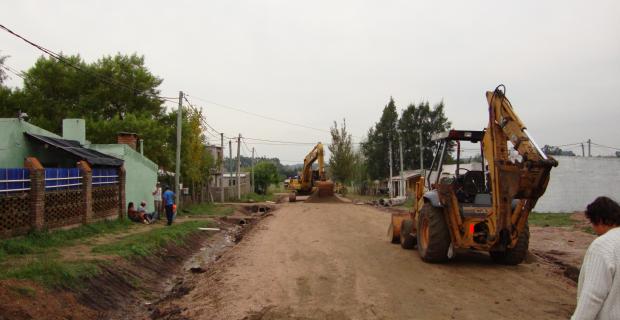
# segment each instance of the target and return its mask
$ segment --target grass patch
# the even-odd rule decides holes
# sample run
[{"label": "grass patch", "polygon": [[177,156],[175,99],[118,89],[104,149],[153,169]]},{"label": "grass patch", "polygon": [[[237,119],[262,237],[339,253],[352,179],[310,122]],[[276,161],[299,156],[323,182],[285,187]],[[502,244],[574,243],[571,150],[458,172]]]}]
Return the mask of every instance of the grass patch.
[{"label": "grass patch", "polygon": [[182,215],[197,215],[218,216],[226,216],[231,214],[234,212],[234,208],[227,206],[210,203],[201,203],[203,204],[198,204],[190,206],[181,210],[180,213]]},{"label": "grass patch", "polygon": [[98,273],[99,269],[96,262],[91,261],[71,262],[63,262],[47,259],[39,259],[31,262],[25,265],[14,267],[9,267],[0,271],[0,279],[6,279],[8,278],[32,280],[48,287],[76,287],[80,285],[82,278],[94,275]]},{"label": "grass patch", "polygon": [[87,238],[106,233],[112,233],[126,230],[131,227],[131,222],[127,219],[121,219],[123,220],[103,221],[81,226],[67,230],[43,231],[33,232],[23,237],[18,237],[0,241],[0,262],[8,255],[17,255],[37,253],[41,253],[46,249],[70,245],[78,240]]},{"label": "grass patch", "polygon": [[571,227],[575,225],[575,221],[570,218],[571,214],[565,213],[545,213],[531,212],[528,219],[530,225],[536,226],[547,227]]},{"label": "grass patch", "polygon": [[369,201],[378,200],[382,198],[382,196],[375,196],[363,195],[352,193],[347,193],[345,197],[348,198],[352,200],[365,201]]},{"label": "grass patch", "polygon": [[264,195],[255,193],[252,192],[241,196],[241,198],[240,202],[258,202],[273,201],[277,200],[275,194],[269,193]]},{"label": "grass patch", "polygon": [[36,290],[30,287],[20,286],[9,286],[8,289],[22,296],[31,298],[35,298],[36,296]]},{"label": "grass patch", "polygon": [[183,242],[186,237],[195,232],[199,232],[198,227],[207,227],[212,223],[208,221],[189,221],[187,222],[173,224],[172,226],[155,229],[147,232],[128,236],[116,242],[97,246],[92,249],[92,252],[96,253],[117,255],[126,258],[134,256],[147,256],[171,242],[178,244]]}]

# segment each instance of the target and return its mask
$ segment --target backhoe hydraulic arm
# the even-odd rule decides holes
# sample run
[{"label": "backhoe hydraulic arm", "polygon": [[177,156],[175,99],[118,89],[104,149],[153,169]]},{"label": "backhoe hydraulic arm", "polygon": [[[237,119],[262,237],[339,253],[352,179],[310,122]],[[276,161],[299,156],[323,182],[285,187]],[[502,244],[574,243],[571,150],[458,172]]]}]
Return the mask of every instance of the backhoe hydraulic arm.
[{"label": "backhoe hydraulic arm", "polygon": [[[518,236],[525,226],[529,214],[540,196],[544,193],[549,180],[549,175],[551,168],[557,166],[557,161],[546,155],[539,147],[528,132],[526,127],[514,111],[509,101],[499,87],[492,92],[488,91],[486,95],[489,105],[489,124],[483,141],[484,155],[488,163],[491,186],[493,209],[497,218],[497,230],[501,245],[514,245]],[[511,147],[518,152],[520,159],[510,156]],[[517,205],[513,207],[513,200],[518,200]]]}]

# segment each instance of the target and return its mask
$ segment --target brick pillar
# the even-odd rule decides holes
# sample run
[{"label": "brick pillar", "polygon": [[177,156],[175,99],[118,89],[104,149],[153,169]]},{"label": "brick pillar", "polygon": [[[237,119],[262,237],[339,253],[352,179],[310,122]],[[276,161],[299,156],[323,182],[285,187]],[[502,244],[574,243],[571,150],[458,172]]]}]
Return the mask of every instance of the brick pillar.
[{"label": "brick pillar", "polygon": [[125,217],[126,205],[126,196],[125,192],[126,176],[126,172],[123,165],[118,170],[119,181],[118,185],[119,189],[119,219],[123,219]]},{"label": "brick pillar", "polygon": [[92,170],[89,164],[85,161],[78,162],[78,167],[81,173],[82,177],[82,187],[81,185],[82,197],[83,219],[82,223],[87,224],[91,222],[93,214],[92,207]]},{"label": "brick pillar", "polygon": [[43,166],[40,163],[36,157],[27,157],[24,162],[24,167],[29,169],[30,179],[30,202],[31,200],[30,209],[32,228],[35,230],[40,230],[44,228],[45,224],[44,214],[45,208],[45,174]]}]

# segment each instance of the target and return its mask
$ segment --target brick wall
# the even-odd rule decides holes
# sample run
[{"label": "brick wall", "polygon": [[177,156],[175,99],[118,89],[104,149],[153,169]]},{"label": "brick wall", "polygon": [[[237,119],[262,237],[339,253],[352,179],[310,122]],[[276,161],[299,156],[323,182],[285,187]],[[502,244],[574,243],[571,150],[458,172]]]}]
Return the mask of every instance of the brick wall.
[{"label": "brick wall", "polygon": [[30,190],[12,193],[0,194],[0,238],[3,238],[25,234],[32,230],[51,229],[84,224],[103,219],[123,217],[125,203],[124,190],[125,175],[122,166],[118,171],[118,183],[92,185],[92,170],[86,162],[77,163],[81,176],[82,184],[74,188],[45,189],[45,170],[36,158],[27,158],[24,163],[24,167],[30,171]]}]

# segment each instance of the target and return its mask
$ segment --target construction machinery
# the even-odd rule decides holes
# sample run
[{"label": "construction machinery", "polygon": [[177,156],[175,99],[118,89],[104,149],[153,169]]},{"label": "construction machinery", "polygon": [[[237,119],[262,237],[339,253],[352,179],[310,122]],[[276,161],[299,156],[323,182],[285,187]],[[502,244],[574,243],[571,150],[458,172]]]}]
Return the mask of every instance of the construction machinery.
[{"label": "construction machinery", "polygon": [[[325,172],[324,153],[323,145],[319,142],[306,156],[304,159],[304,165],[297,181],[291,181],[289,185],[289,190],[295,193],[290,197],[291,201],[295,195],[309,195],[316,191],[317,191],[319,197],[333,196],[334,192],[334,183],[327,180]],[[318,169],[313,169],[313,164],[318,161]]]},{"label": "construction machinery", "polygon": [[[392,242],[399,243],[406,249],[413,249],[416,245],[422,259],[427,262],[443,262],[454,256],[457,249],[475,249],[489,252],[493,260],[498,263],[514,265],[521,263],[527,254],[529,242],[528,216],[546,189],[552,168],[558,165],[557,161],[546,155],[536,143],[506,97],[504,85],[500,85],[493,91],[486,92],[489,110],[489,126],[482,131],[451,130],[433,137],[438,146],[430,169],[415,185],[413,210],[406,214],[393,214],[388,235]],[[470,143],[478,144],[481,156],[478,164],[469,164],[468,168],[461,164],[461,154],[466,143],[467,150],[472,150]],[[456,163],[453,172],[443,172],[449,154],[455,147]]]}]

